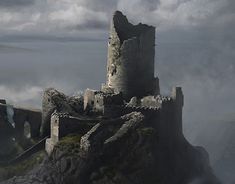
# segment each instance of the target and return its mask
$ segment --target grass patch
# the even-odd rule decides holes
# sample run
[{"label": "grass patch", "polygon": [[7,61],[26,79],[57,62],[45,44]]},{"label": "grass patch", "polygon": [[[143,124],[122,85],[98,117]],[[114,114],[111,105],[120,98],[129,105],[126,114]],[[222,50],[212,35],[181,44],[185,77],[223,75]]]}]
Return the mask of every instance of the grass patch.
[{"label": "grass patch", "polygon": [[62,138],[58,144],[58,145],[62,145],[67,144],[65,145],[69,144],[80,143],[81,137],[81,135],[77,134],[71,134],[67,136]]},{"label": "grass patch", "polygon": [[145,136],[151,136],[155,133],[155,129],[150,127],[145,127],[147,128],[142,128],[138,130],[139,133]]},{"label": "grass patch", "polygon": [[18,176],[26,174],[29,171],[35,167],[35,166],[40,164],[43,160],[45,156],[45,152],[43,151],[39,151],[41,152],[36,153],[28,158],[28,159],[23,161],[16,164],[13,164],[8,166],[0,167],[0,181],[6,180],[15,176]]},{"label": "grass patch", "polygon": [[63,151],[67,153],[68,154],[73,155],[79,153],[80,145],[81,135],[77,134],[71,134],[67,136],[62,138],[59,142],[55,147],[55,150],[58,149],[61,151]]}]

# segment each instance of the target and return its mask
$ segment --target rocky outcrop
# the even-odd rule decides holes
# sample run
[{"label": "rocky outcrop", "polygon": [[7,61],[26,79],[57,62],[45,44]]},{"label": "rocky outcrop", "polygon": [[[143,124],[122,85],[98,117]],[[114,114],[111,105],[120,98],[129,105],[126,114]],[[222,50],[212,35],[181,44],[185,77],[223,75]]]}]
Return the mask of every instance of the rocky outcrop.
[{"label": "rocky outcrop", "polygon": [[43,101],[43,123],[42,132],[44,136],[49,135],[50,131],[50,118],[51,120],[51,137],[47,141],[47,151],[50,155],[41,166],[23,177],[17,177],[3,183],[6,184],[19,184],[28,183],[37,184],[41,183],[50,184],[158,184],[188,184],[192,183],[209,184],[219,184],[210,167],[208,154],[203,148],[190,145],[184,137],[182,129],[182,111],[184,100],[182,89],[178,87],[173,88],[172,95],[167,97],[160,96],[159,81],[154,75],[155,35],[155,28],[151,26],[140,24],[133,26],[121,12],[115,12],[112,23],[108,51],[107,84],[101,87],[104,91],[86,90],[83,103],[83,97],[68,97],[54,89],[48,89],[44,92]]},{"label": "rocky outcrop", "polygon": [[88,132],[83,135],[73,135],[63,138],[55,147],[50,157],[38,168],[24,177],[14,178],[3,184],[8,184],[12,183],[17,184],[33,183],[34,184],[116,184],[155,184],[159,183],[170,184],[187,184],[195,180],[200,181],[200,184],[215,184],[219,183],[213,174],[209,164],[208,155],[205,150],[199,147],[193,147],[183,137],[177,140],[170,147],[160,141],[158,131],[148,122],[143,114],[139,112],[133,112],[116,119],[104,120],[92,127]]},{"label": "rocky outcrop", "polygon": [[68,113],[73,116],[77,116],[82,110],[83,112],[83,97],[81,96],[75,96],[69,97],[53,88],[49,88],[44,91],[42,103],[42,125],[41,130],[43,137],[50,135],[50,123],[51,115],[55,110],[58,112],[64,112]]}]

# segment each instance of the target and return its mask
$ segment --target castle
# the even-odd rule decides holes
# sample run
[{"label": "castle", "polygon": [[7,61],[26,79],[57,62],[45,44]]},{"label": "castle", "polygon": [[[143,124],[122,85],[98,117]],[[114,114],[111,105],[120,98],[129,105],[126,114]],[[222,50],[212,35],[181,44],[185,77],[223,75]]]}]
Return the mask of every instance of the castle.
[{"label": "castle", "polygon": [[[41,111],[37,109],[28,109],[19,107],[15,107],[11,105],[8,105],[4,99],[0,99],[0,120],[1,132],[1,136],[5,138],[7,135],[7,137],[11,137],[19,141],[25,136],[26,132],[24,132],[24,129],[26,125],[26,123],[29,124],[30,128],[28,133],[30,134],[29,138],[36,139],[40,137],[40,129],[42,120],[41,115],[42,117]],[[9,113],[9,110],[12,111],[12,114]]]},{"label": "castle", "polygon": [[[95,90],[87,89],[77,105],[77,109],[79,105],[80,112],[76,113],[70,113],[69,110],[64,110],[62,105],[57,106],[48,111],[50,115],[45,116],[44,129],[50,129],[45,135],[50,133],[50,137],[46,142],[46,151],[50,154],[60,138],[71,133],[81,130],[81,126],[87,126],[92,122],[98,122],[102,119],[112,119],[133,112],[142,112],[152,125],[158,129],[161,140],[171,142],[182,135],[182,112],[184,97],[180,87],[173,88],[171,96],[163,96],[160,94],[159,79],[155,75],[154,67],[155,63],[155,27],[143,24],[133,25],[129,23],[126,17],[121,12],[116,11],[113,17],[108,45],[107,72],[107,83],[102,85],[101,90]],[[57,92],[49,91],[50,95],[44,95],[43,109],[47,109]],[[66,109],[68,109],[67,105],[72,103],[67,103]],[[89,118],[85,115],[89,114]]]},{"label": "castle", "polygon": [[[209,156],[204,148],[197,146],[192,146],[185,138],[182,131],[182,110],[184,103],[184,97],[180,87],[174,87],[170,96],[164,96],[160,94],[159,79],[155,75],[154,67],[155,47],[155,28],[144,24],[132,25],[122,13],[117,10],[113,17],[108,45],[107,78],[106,84],[102,85],[101,90],[86,89],[83,95],[67,96],[53,88],[46,89],[43,94],[42,105],[42,112],[37,112],[14,108],[14,115],[15,125],[20,130],[16,137],[22,137],[24,124],[27,120],[31,125],[31,134],[32,138],[39,136],[40,131],[42,139],[35,145],[14,159],[10,163],[18,162],[28,158],[32,154],[44,148],[49,156],[44,162],[23,177],[15,177],[4,183],[37,183],[57,184],[61,183],[70,184],[134,184],[150,184],[163,183],[168,184],[209,183],[216,184],[220,183],[214,175],[209,163]],[[6,105],[2,104],[0,108],[0,114],[5,111]],[[38,130],[41,125],[41,131]]]}]

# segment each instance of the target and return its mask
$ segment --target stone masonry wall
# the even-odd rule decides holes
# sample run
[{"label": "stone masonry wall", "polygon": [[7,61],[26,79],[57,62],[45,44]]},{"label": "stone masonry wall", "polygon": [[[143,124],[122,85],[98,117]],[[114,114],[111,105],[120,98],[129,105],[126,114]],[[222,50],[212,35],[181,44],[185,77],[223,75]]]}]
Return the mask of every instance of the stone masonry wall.
[{"label": "stone masonry wall", "polygon": [[155,27],[142,24],[134,25],[130,24],[125,16],[121,12],[117,12],[114,14],[113,21],[111,27],[110,37],[108,47],[108,54],[107,77],[107,83],[108,87],[113,88],[115,92],[123,92],[124,97],[128,99],[134,96],[140,96],[153,95],[157,91],[159,91],[159,86],[155,87],[158,83],[157,78],[154,77],[155,37]]},{"label": "stone masonry wall", "polygon": [[46,141],[46,145],[45,145],[47,153],[50,154],[52,151],[54,147],[59,141],[61,138],[66,136],[66,135],[75,133],[83,135],[86,132],[96,123],[100,120],[92,119],[81,119],[77,117],[74,117],[70,116],[66,113],[60,113],[54,112],[51,116],[51,120],[50,124],[51,128],[50,134],[51,132],[50,139],[49,137]]},{"label": "stone masonry wall", "polygon": [[10,124],[10,123],[7,116],[7,105],[5,104],[0,103],[0,122],[2,125],[3,132],[8,130],[4,130],[4,128],[8,127],[8,129],[10,128],[14,135],[13,136],[17,139],[21,139],[24,135],[24,125],[27,121],[30,125],[30,130],[31,138],[36,138],[40,137],[40,130],[42,119],[42,114],[40,110],[29,109],[25,109],[20,107],[14,107],[12,108],[14,113],[13,115],[14,127],[11,125]]}]

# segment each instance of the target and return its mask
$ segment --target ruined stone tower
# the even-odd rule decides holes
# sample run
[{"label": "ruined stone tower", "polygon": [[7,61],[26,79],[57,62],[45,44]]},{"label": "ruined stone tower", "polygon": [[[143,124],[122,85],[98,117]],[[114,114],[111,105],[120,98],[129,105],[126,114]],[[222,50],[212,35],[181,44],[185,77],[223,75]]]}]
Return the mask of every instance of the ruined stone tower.
[{"label": "ruined stone tower", "polygon": [[154,95],[159,94],[159,83],[158,78],[154,76],[155,38],[155,27],[146,25],[144,24],[132,25],[122,13],[117,10],[114,14],[112,22],[108,47],[107,77],[107,81],[106,86],[113,89],[115,93],[122,92],[124,97],[124,98],[128,99],[134,96],[141,97],[148,95]]},{"label": "ruined stone tower", "polygon": [[[101,90],[87,89],[84,93],[83,97],[79,97],[84,103],[73,103],[77,100],[71,100],[63,94],[59,94],[57,90],[51,89],[47,90],[44,95],[43,106],[44,117],[49,123],[45,124],[51,132],[51,136],[46,143],[46,151],[50,154],[57,143],[63,136],[76,130],[76,127],[81,128],[82,122],[87,121],[84,125],[88,125],[93,121],[86,116],[91,115],[94,121],[100,122],[100,118],[105,119],[112,119],[119,118],[124,115],[135,112],[139,112],[147,118],[148,123],[158,130],[158,134],[165,145],[167,141],[170,145],[182,135],[182,110],[184,102],[183,90],[179,87],[174,87],[170,96],[164,96],[160,94],[158,78],[154,76],[155,50],[155,27],[143,24],[133,25],[129,23],[127,19],[121,12],[117,11],[113,16],[108,47],[107,82],[103,85]],[[73,116],[64,116],[63,114],[65,108]],[[56,96],[60,99],[65,100],[65,104],[57,103]],[[55,114],[51,114],[57,104],[59,104]],[[73,119],[74,115],[79,117]],[[52,110],[47,109],[52,107]]]}]

